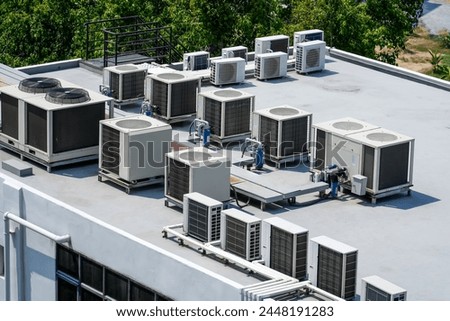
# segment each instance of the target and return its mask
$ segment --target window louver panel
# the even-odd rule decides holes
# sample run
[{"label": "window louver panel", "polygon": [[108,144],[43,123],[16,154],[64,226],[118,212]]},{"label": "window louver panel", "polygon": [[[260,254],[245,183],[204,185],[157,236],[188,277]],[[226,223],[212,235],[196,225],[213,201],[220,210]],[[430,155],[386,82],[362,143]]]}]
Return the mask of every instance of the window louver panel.
[{"label": "window louver panel", "polygon": [[211,134],[219,136],[221,136],[222,131],[221,126],[221,109],[222,103],[216,100],[211,99],[209,98],[205,98],[205,107],[204,105],[205,120],[208,121],[210,128]]},{"label": "window louver panel", "polygon": [[204,242],[208,242],[208,226],[209,222],[208,213],[208,207],[200,203],[193,200],[189,200],[188,215],[188,232],[191,236],[200,240]]},{"label": "window louver panel", "polygon": [[3,93],[1,96],[1,118],[2,132],[7,135],[13,138],[18,139],[18,99],[10,96]]},{"label": "window louver panel", "polygon": [[171,116],[180,116],[184,115],[195,114],[196,112],[197,83],[198,85],[197,79],[192,81],[187,81],[185,82],[172,84],[171,101]]},{"label": "window louver panel", "polygon": [[292,119],[283,121],[281,145],[280,156],[289,156],[294,154],[306,152],[307,151],[308,127],[308,120],[306,116],[301,118]]},{"label": "window louver panel", "polygon": [[231,253],[235,254],[245,259],[246,257],[246,246],[247,232],[245,223],[227,215],[226,220],[226,236],[225,249]]},{"label": "window louver panel", "polygon": [[144,89],[145,71],[140,71],[138,72],[126,74],[123,74],[122,97],[123,100],[137,98],[144,96]]},{"label": "window louver panel", "polygon": [[244,99],[225,103],[225,136],[229,136],[242,134],[250,132],[251,103],[251,99],[247,98],[249,99]]},{"label": "window louver panel", "polygon": [[167,84],[157,80],[152,80],[152,96],[151,103],[158,108],[158,113],[163,116],[167,116],[168,114],[167,110],[168,100],[168,86]]},{"label": "window louver panel", "polygon": [[102,160],[101,167],[115,174],[119,175],[120,155],[120,134],[117,130],[107,126],[102,125],[102,138],[101,142]]},{"label": "window louver panel", "polygon": [[189,177],[190,167],[176,160],[169,158],[168,166],[167,190],[167,194],[177,200],[182,202],[184,194],[189,193]]},{"label": "window louver panel", "polygon": [[342,297],[342,284],[343,262],[343,256],[342,254],[322,246],[319,246],[318,257],[317,287],[331,293],[337,296]]},{"label": "window louver panel", "polygon": [[278,143],[277,145],[278,137],[278,121],[269,118],[261,115],[260,120],[260,124],[259,139],[264,145],[264,151],[266,155],[271,155],[276,156],[278,151]]},{"label": "window louver panel", "polygon": [[28,103],[27,108],[27,121],[26,140],[26,144],[27,144],[42,151],[47,152],[47,112],[42,109]]}]

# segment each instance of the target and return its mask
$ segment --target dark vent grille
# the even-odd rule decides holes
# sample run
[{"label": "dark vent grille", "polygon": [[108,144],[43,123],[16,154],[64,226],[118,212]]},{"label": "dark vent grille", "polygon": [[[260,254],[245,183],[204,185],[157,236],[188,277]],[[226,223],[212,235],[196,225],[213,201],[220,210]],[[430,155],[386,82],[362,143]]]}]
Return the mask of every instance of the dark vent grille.
[{"label": "dark vent grille", "polygon": [[340,253],[319,245],[318,257],[317,284],[319,288],[339,297],[343,296],[342,289],[343,267],[343,255]]},{"label": "dark vent grille", "polygon": [[247,234],[246,223],[239,220],[233,217],[227,216],[226,219],[226,235],[225,250],[226,250],[243,258],[246,259],[246,244]]},{"label": "dark vent grille", "polygon": [[311,48],[313,49],[308,49],[306,53],[306,66],[307,68],[311,68],[318,67],[320,64],[320,48]]},{"label": "dark vent grille", "polygon": [[194,114],[196,113],[197,92],[197,88],[198,84],[197,80],[188,81],[179,83],[172,84],[171,103],[171,116],[178,116]]},{"label": "dark vent grille", "polygon": [[57,88],[51,90],[46,93],[45,99],[51,103],[60,104],[71,104],[82,103],[90,100],[89,94],[86,90],[79,88]]},{"label": "dark vent grille", "polygon": [[102,125],[102,138],[101,143],[102,159],[101,168],[110,171],[115,174],[119,175],[120,155],[120,132],[108,126]]},{"label": "dark vent grille", "polygon": [[354,298],[356,293],[356,284],[357,262],[357,252],[353,252],[346,255],[345,278],[344,299],[350,300]]},{"label": "dark vent grille", "polygon": [[304,38],[306,42],[307,41],[311,41],[318,40],[323,41],[323,33],[319,32],[315,33],[312,33],[306,34]]},{"label": "dark vent grille", "polygon": [[303,153],[307,151],[308,127],[308,117],[300,117],[302,118],[297,118],[283,121],[282,126],[282,132],[281,147],[280,156],[290,156],[299,153]]},{"label": "dark vent grille", "polygon": [[26,118],[27,116],[26,131],[26,144],[27,144],[42,151],[47,152],[47,113],[46,111],[31,104],[28,104],[27,107]]},{"label": "dark vent grille", "polygon": [[209,55],[205,54],[204,55],[200,55],[194,56],[194,66],[193,70],[200,70],[207,69],[208,67],[208,65]]},{"label": "dark vent grille", "polygon": [[306,280],[307,278],[307,261],[308,251],[307,253],[308,245],[308,233],[301,233],[303,234],[298,234],[296,237],[296,258],[295,273],[294,277],[295,277],[300,280]]},{"label": "dark vent grille", "polygon": [[212,211],[211,216],[211,240],[209,241],[216,241],[220,240],[220,236],[221,218],[221,212],[222,208],[220,207],[215,207],[210,211]]},{"label": "dark vent grille", "polygon": [[18,125],[19,127],[18,120],[18,99],[10,96],[3,93],[1,96],[1,116],[2,132],[7,135],[15,139],[18,139]]},{"label": "dark vent grille", "polygon": [[61,87],[61,84],[59,80],[53,78],[39,77],[31,77],[33,78],[28,78],[21,81],[20,82],[18,88],[22,91],[35,94],[38,93],[45,93],[52,89],[56,88]]},{"label": "dark vent grille", "polygon": [[278,137],[278,121],[272,119],[264,116],[260,116],[259,136],[259,140],[264,144],[264,151],[266,155],[278,155],[278,143],[277,145]]},{"label": "dark vent grille", "polygon": [[374,178],[374,148],[367,146],[363,146],[363,151],[364,155],[363,162],[363,175],[367,177],[367,188],[372,189],[374,188],[373,184]]},{"label": "dark vent grille", "polygon": [[366,287],[366,301],[390,301],[391,297],[390,294],[389,294],[384,291],[380,290],[380,289],[375,287],[370,284],[367,284]]},{"label": "dark vent grille", "polygon": [[188,209],[188,234],[193,237],[198,239],[204,242],[208,242],[208,226],[209,222],[208,213],[208,207],[200,203],[193,200],[189,200]]},{"label": "dark vent grille", "polygon": [[283,39],[273,40],[271,42],[271,48],[272,52],[281,51],[287,53],[288,53],[288,43],[289,39],[287,38]]},{"label": "dark vent grille", "polygon": [[259,79],[261,78],[261,60],[262,60],[260,56],[256,56],[255,59],[255,77]]},{"label": "dark vent grille", "polygon": [[387,188],[399,186],[408,183],[408,176],[409,154],[409,141],[408,143],[404,143],[387,147],[381,149],[380,160],[379,191]]},{"label": "dark vent grille", "polygon": [[263,77],[266,79],[279,77],[280,69],[280,57],[273,57],[269,58],[266,58],[264,64]]},{"label": "dark vent grille", "polygon": [[204,120],[208,121],[210,128],[211,134],[215,135],[220,136],[222,135],[221,122],[221,109],[222,103],[219,101],[215,100],[205,97],[204,112],[205,113]]},{"label": "dark vent grille", "polygon": [[190,170],[188,165],[168,157],[168,174],[166,179],[167,189],[167,194],[176,200],[183,201],[184,194],[189,193],[189,174]]},{"label": "dark vent grille", "polygon": [[110,84],[111,94],[113,98],[117,100],[120,99],[120,75],[116,73],[110,73]]},{"label": "dark vent grille", "polygon": [[[121,75],[115,73],[111,73],[110,82],[110,87],[112,91],[112,95],[114,99],[123,100],[139,98],[144,96],[144,83],[146,72],[141,70],[136,72],[123,74]],[[122,88],[120,88],[120,77],[122,77]]]},{"label": "dark vent grille", "polygon": [[215,62],[216,68],[219,67],[219,84],[226,84],[236,82],[236,76],[237,72],[236,67],[237,67],[237,63],[233,62],[234,63],[230,63],[220,64],[220,66],[216,63]]},{"label": "dark vent grille", "polygon": [[152,98],[151,103],[158,108],[158,113],[163,116],[167,116],[168,114],[167,110],[168,100],[168,84],[165,83],[157,80],[152,79]]},{"label": "dark vent grille", "polygon": [[260,236],[261,230],[260,232],[261,225],[258,223],[254,223],[250,225],[249,250],[248,256],[248,260],[255,260],[260,258],[260,242],[261,234]]},{"label": "dark vent grille", "polygon": [[324,131],[317,129],[316,136],[316,152],[315,165],[314,163],[315,168],[319,169],[320,170],[324,169],[325,163],[325,154],[326,134]]},{"label": "dark vent grille", "polygon": [[225,136],[229,136],[242,134],[250,132],[251,103],[250,97],[245,99],[227,102],[225,104]]},{"label": "dark vent grille", "polygon": [[295,64],[295,69],[298,71],[303,71],[303,61],[304,47],[298,47],[296,52],[297,52]]}]

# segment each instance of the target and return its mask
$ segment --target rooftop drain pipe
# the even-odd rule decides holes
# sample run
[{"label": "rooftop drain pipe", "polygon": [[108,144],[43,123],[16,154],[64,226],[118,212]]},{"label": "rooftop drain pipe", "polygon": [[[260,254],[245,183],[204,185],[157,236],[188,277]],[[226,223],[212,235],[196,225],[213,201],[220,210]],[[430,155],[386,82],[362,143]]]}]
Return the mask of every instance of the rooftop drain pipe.
[{"label": "rooftop drain pipe", "polygon": [[71,237],[68,234],[60,236],[52,233],[11,213],[7,212],[3,215],[4,225],[5,247],[5,301],[10,301],[11,299],[10,258],[10,238],[9,233],[15,233],[10,231],[10,220],[33,231],[44,236],[58,244],[70,242]]}]

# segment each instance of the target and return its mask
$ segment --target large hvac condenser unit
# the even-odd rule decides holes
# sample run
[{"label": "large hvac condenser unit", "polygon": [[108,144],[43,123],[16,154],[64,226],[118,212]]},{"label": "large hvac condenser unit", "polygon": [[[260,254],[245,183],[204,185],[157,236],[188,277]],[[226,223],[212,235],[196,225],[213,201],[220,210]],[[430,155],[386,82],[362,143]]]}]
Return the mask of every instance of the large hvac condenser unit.
[{"label": "large hvac condenser unit", "polygon": [[198,117],[209,122],[211,133],[211,139],[220,143],[243,140],[251,135],[251,119],[255,104],[255,96],[242,91],[227,89],[219,90],[199,93],[199,100]]},{"label": "large hvac condenser unit", "polygon": [[305,42],[317,40],[321,41],[325,41],[324,38],[324,31],[322,30],[316,29],[312,29],[310,30],[305,30],[294,32],[293,43],[294,53],[294,57],[296,54],[296,50],[297,44]]},{"label": "large hvac condenser unit", "polygon": [[356,294],[357,259],[358,253],[357,249],[345,244],[325,236],[321,236],[311,239],[311,250],[310,269],[309,274],[311,283],[321,289],[346,300],[353,300]]},{"label": "large hvac condenser unit", "polygon": [[299,43],[296,45],[295,68],[296,71],[301,74],[323,70],[325,65],[325,59],[326,43],[323,41],[316,40],[312,41]]},{"label": "large hvac condenser unit", "polygon": [[196,115],[197,103],[197,95],[200,91],[201,86],[200,77],[182,73],[170,72],[165,73],[153,74],[148,76],[150,92],[146,94],[146,97],[150,102],[154,109],[154,115],[157,117],[170,122],[174,122],[180,120],[185,120],[190,117]]},{"label": "large hvac condenser unit", "polygon": [[245,79],[245,59],[238,57],[234,58],[224,58],[211,61],[210,80],[213,85],[221,86],[223,85],[239,83],[243,82]]},{"label": "large hvac condenser unit", "polygon": [[267,266],[275,270],[303,281],[307,279],[308,232],[309,230],[278,217],[272,217],[262,221],[262,258]]},{"label": "large hvac condenser unit", "polygon": [[260,80],[265,80],[282,77],[286,76],[287,72],[287,56],[284,52],[280,52],[266,53],[255,56],[255,77]]},{"label": "large hvac condenser unit", "polygon": [[256,110],[254,114],[252,135],[258,140],[264,144],[265,157],[275,162],[282,162],[289,161],[306,157],[309,149],[308,144],[310,140],[310,136],[312,119],[312,114],[308,112],[289,106],[284,105],[261,110]]},{"label": "large hvac condenser unit", "polygon": [[222,58],[236,58],[238,57],[244,59],[246,63],[248,58],[247,56],[248,48],[244,46],[234,46],[236,47],[232,47],[222,48]]},{"label": "large hvac condenser unit", "polygon": [[183,230],[188,235],[203,242],[209,242],[218,241],[220,238],[221,214],[223,207],[223,203],[197,192],[184,194],[183,209]]},{"label": "large hvac condenser unit", "polygon": [[255,56],[260,54],[280,51],[285,52],[288,57],[289,51],[289,37],[285,35],[273,35],[275,36],[270,36],[255,38]]},{"label": "large hvac condenser unit", "polygon": [[165,189],[166,205],[170,202],[182,207],[184,193],[188,193],[197,192],[222,202],[228,202],[230,197],[230,165],[226,155],[221,152],[215,152],[205,148],[199,147],[175,151],[166,154],[165,181]]},{"label": "large hvac condenser unit", "polygon": [[132,183],[164,176],[164,156],[169,150],[170,144],[172,140],[172,130],[170,125],[156,119],[143,115],[134,115],[130,116],[110,119],[101,121],[100,125],[99,172],[114,180],[124,180],[125,182]]},{"label": "large hvac condenser unit", "polygon": [[183,70],[194,71],[199,70],[203,70],[209,68],[209,63],[210,53],[206,51],[199,51],[197,52],[185,53],[183,56]]},{"label": "large hvac condenser unit", "polygon": [[138,65],[130,64],[124,64],[126,65],[121,65],[103,68],[103,88],[106,89],[108,94],[117,101],[121,102],[129,100],[140,99],[144,99],[144,84],[147,73],[147,64]]},{"label": "large hvac condenser unit", "polygon": [[361,301],[406,301],[407,295],[407,291],[404,289],[376,275],[373,275],[368,277],[362,278],[361,297]]},{"label": "large hvac condenser unit", "polygon": [[250,261],[257,260],[261,258],[261,219],[236,209],[228,209],[222,211],[221,230],[221,248],[224,250]]}]

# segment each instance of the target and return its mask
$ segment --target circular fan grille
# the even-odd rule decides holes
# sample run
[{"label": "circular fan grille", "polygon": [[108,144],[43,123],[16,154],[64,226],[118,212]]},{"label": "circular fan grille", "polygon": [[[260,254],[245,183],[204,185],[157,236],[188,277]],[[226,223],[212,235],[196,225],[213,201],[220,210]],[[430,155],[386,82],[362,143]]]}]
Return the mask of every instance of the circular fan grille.
[{"label": "circular fan grille", "polygon": [[299,111],[293,108],[282,107],[278,107],[276,108],[270,109],[270,113],[279,116],[290,116],[299,114]]},{"label": "circular fan grille", "polygon": [[367,137],[370,140],[380,142],[389,142],[397,140],[398,138],[397,136],[389,133],[370,133],[372,134],[368,134]]},{"label": "circular fan grille", "polygon": [[306,67],[309,68],[318,67],[320,64],[320,49],[318,48],[308,49],[306,56]]},{"label": "circular fan grille", "polygon": [[190,161],[197,161],[195,162],[205,161],[212,157],[211,154],[205,152],[189,151],[188,152],[180,153],[179,156],[182,159]]},{"label": "circular fan grille", "polygon": [[220,66],[219,79],[220,77],[220,83],[225,84],[223,83],[228,83],[235,82],[236,80],[236,66],[233,62],[232,64],[224,64]]},{"label": "circular fan grille", "polygon": [[185,76],[180,74],[174,73],[163,73],[158,75],[157,76],[157,77],[168,80],[176,80],[185,78]]},{"label": "circular fan grille", "polygon": [[241,92],[234,90],[220,90],[213,93],[216,95],[222,97],[228,97],[226,98],[237,97],[242,96],[242,92]]},{"label": "circular fan grille", "polygon": [[359,130],[363,128],[363,126],[362,124],[350,121],[341,121],[343,122],[339,122],[333,123],[333,125],[332,126],[337,129],[349,131],[355,130]]},{"label": "circular fan grille", "polygon": [[280,64],[278,56],[273,58],[267,58],[265,62],[264,77],[267,78],[274,78],[279,76],[280,70]]},{"label": "circular fan grille", "polygon": [[73,104],[85,102],[90,100],[89,94],[86,90],[79,88],[57,88],[47,92],[45,98],[49,102],[61,104]]},{"label": "circular fan grille", "polygon": [[129,119],[125,120],[122,120],[117,122],[116,125],[122,128],[131,129],[140,129],[147,128],[152,126],[152,123],[148,121],[137,119]]},{"label": "circular fan grille", "polygon": [[20,80],[19,86],[18,88],[22,91],[30,93],[45,93],[52,89],[61,87],[61,84],[59,80],[53,78],[39,77],[33,77],[31,78],[27,78],[21,81]]}]

